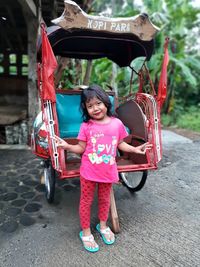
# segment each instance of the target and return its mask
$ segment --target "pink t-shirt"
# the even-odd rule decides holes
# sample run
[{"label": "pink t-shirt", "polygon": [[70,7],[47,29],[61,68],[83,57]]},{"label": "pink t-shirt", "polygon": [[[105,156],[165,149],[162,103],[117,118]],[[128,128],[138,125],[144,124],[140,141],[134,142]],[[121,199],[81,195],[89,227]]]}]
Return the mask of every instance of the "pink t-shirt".
[{"label": "pink t-shirt", "polygon": [[117,147],[120,141],[124,139],[128,134],[122,122],[118,118],[111,117],[110,123],[102,124],[92,120],[86,123],[82,123],[78,137],[78,140],[84,141],[87,143],[86,148],[82,156],[82,162],[81,166],[80,171],[81,176],[88,180],[99,182],[111,183],[119,181],[116,162],[115,160]]}]

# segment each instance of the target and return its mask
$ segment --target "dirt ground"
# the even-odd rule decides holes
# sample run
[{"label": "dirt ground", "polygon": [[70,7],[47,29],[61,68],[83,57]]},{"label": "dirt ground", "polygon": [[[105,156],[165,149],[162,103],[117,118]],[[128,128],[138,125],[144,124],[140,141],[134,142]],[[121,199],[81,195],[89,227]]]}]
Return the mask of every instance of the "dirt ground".
[{"label": "dirt ground", "polygon": [[194,141],[200,141],[200,132],[196,132],[188,129],[183,129],[172,127],[165,127],[162,129],[169,130],[176,133],[180,135],[188,138]]}]

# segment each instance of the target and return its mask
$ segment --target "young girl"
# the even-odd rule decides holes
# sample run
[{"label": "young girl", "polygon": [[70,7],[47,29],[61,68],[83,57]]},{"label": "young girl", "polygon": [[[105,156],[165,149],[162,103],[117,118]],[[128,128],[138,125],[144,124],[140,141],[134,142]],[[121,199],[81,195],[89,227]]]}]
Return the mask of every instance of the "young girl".
[{"label": "young girl", "polygon": [[128,134],[122,122],[118,119],[112,116],[111,110],[112,106],[109,97],[101,87],[94,85],[82,90],[81,99],[81,108],[83,116],[83,121],[77,138],[79,141],[77,145],[72,145],[57,136],[54,137],[57,146],[72,152],[79,154],[83,154],[80,170],[80,177],[81,191],[79,211],[80,217],[80,222],[82,230],[79,234],[85,249],[91,252],[95,252],[99,250],[99,247],[95,241],[90,228],[90,211],[94,196],[96,186],[98,186],[98,203],[99,207],[98,212],[99,224],[95,227],[100,234],[105,244],[110,245],[115,242],[115,238],[114,234],[106,224],[108,217],[110,205],[110,195],[112,184],[118,181],[118,175],[117,166],[115,160],[116,154],[116,150],[119,149],[125,152],[131,152],[141,154],[146,154],[146,149],[150,149],[151,145],[147,143],[136,147],[127,144],[123,140]]}]

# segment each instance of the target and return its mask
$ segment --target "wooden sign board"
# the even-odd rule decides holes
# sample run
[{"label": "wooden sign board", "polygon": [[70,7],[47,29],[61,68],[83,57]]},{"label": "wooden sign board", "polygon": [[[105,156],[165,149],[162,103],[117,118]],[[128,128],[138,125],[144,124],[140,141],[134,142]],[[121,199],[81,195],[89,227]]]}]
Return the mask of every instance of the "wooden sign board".
[{"label": "wooden sign board", "polygon": [[133,17],[125,18],[109,18],[102,16],[95,16],[86,14],[74,1],[65,0],[65,8],[63,14],[58,18],[52,20],[53,23],[67,30],[72,29],[79,29],[97,31],[101,31],[113,33],[118,33],[122,34],[123,33],[134,34],[140,39],[144,41],[149,41],[153,39],[155,35],[159,30],[159,28],[152,24],[147,14],[141,14]]}]

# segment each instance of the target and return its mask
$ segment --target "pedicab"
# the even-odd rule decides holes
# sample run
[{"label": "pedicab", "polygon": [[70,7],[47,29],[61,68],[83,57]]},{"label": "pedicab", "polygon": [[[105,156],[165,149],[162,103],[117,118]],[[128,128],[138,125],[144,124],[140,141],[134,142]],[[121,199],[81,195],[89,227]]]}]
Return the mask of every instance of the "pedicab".
[{"label": "pedicab", "polygon": [[[132,90],[132,74],[130,81],[130,91],[128,95],[120,99],[113,91],[107,91],[113,106],[113,110],[126,126],[129,134],[125,141],[135,146],[148,142],[152,144],[152,149],[148,150],[145,155],[132,154],[119,151],[116,159],[120,182],[132,192],[140,191],[146,182],[148,170],[155,170],[162,157],[160,110],[166,96],[166,71],[168,59],[167,38],[164,47],[164,56],[159,85],[157,92],[154,87],[149,74],[146,62],[150,60],[154,50],[154,43],[155,35],[159,30],[150,20],[148,14],[140,14],[134,17],[122,18],[111,18],[88,15],[73,1],[65,0],[65,8],[63,14],[58,18],[52,21],[55,25],[47,28],[41,23],[41,36],[38,40],[37,59],[38,86],[41,103],[41,111],[37,116],[34,122],[31,138],[32,150],[43,161],[46,198],[49,203],[53,202],[54,198],[56,179],[66,179],[78,177],[81,160],[81,156],[75,156],[68,152],[56,147],[55,142],[51,137],[57,135],[72,144],[77,143],[77,137],[82,119],[79,107],[81,90],[85,87],[78,85],[74,85],[74,89],[62,88],[55,88],[54,81],[54,72],[57,66],[56,56],[79,59],[92,60],[106,57],[120,67],[129,67],[132,73],[137,74],[139,81],[139,88],[135,94]],[[111,219],[114,233],[120,232],[120,228],[113,190],[112,189],[111,200]],[[145,58],[141,68],[138,72],[131,66],[131,62],[140,57]],[[148,82],[149,91],[145,92],[145,82]]]}]

